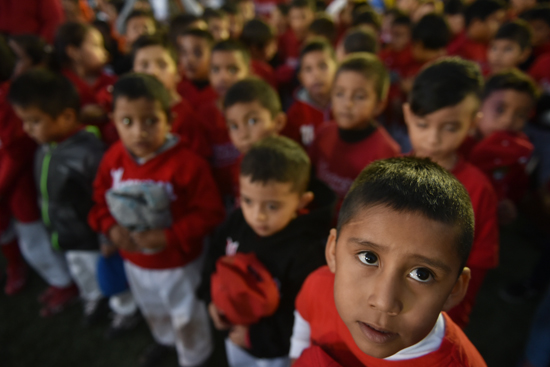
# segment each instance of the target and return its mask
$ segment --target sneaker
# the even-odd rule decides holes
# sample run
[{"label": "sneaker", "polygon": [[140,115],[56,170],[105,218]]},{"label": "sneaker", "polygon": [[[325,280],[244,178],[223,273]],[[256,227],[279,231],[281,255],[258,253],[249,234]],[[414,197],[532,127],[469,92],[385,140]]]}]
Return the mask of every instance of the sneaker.
[{"label": "sneaker", "polygon": [[62,288],[50,287],[44,292],[40,298],[44,298],[42,310],[41,308],[40,312],[41,317],[48,317],[59,313],[65,309],[70,305],[76,302],[78,298],[79,294],[78,288],[73,284],[69,286]]},{"label": "sneaker", "polygon": [[148,346],[145,350],[140,357],[138,361],[138,367],[155,367],[159,365],[169,354],[176,349],[173,347],[167,346],[156,343]]},{"label": "sneaker", "polygon": [[6,282],[4,290],[6,295],[13,295],[21,291],[27,283],[27,279],[28,269],[26,264],[22,262],[22,263],[15,265],[9,265],[6,270]]},{"label": "sneaker", "polygon": [[115,338],[132,330],[141,322],[143,318],[139,311],[136,310],[135,312],[129,315],[123,315],[115,313],[112,314],[112,320],[110,326],[107,331],[105,335],[107,339],[111,339]]},{"label": "sneaker", "polygon": [[107,317],[109,311],[108,298],[99,298],[101,299],[90,301],[84,301],[84,326],[91,326],[96,324],[101,321]]},{"label": "sneaker", "polygon": [[540,292],[540,290],[536,289],[529,285],[525,282],[521,282],[523,283],[512,284],[500,290],[499,294],[501,298],[507,302],[512,303],[521,303],[537,296]]}]

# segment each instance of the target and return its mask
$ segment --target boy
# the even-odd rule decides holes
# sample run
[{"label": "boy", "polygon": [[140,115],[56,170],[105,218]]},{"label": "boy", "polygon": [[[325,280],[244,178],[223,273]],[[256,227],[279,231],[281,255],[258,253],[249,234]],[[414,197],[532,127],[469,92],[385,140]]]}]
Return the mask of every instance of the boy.
[{"label": "boy", "polygon": [[334,51],[331,45],[326,41],[322,39],[318,39],[307,43],[301,51],[300,60],[300,67],[298,73],[298,77],[302,86],[295,94],[295,101],[288,111],[288,121],[282,134],[298,142],[305,147],[309,146],[313,142],[315,129],[326,121],[331,121],[330,104],[332,85],[337,66]]},{"label": "boy", "polygon": [[[465,265],[474,235],[474,216],[468,194],[459,181],[435,163],[411,157],[402,157],[374,162],[363,171],[355,181],[342,206],[337,227],[331,230],[325,252],[328,267],[323,267],[308,276],[297,298],[294,328],[290,356],[295,359],[310,345],[294,365],[295,367],[314,366],[372,366],[389,367],[422,366],[485,367],[485,362],[466,336],[444,312],[460,302],[468,286],[470,271]],[[314,358],[322,358],[326,362],[311,363]]]},{"label": "boy", "polygon": [[[142,74],[133,74],[121,78],[115,85],[113,90],[114,120],[121,140],[110,148],[102,161],[94,185],[94,197],[95,205],[90,213],[89,222],[96,231],[106,236],[119,250],[122,256],[131,290],[155,338],[156,344],[147,349],[140,361],[140,365],[148,366],[158,365],[159,360],[174,344],[178,352],[180,366],[195,366],[204,363],[212,349],[206,307],[193,295],[200,279],[199,258],[204,237],[223,219],[223,208],[208,167],[207,163],[186,148],[177,137],[170,134],[170,95],[156,78]],[[116,206],[108,199],[121,195],[129,199],[131,193],[136,197],[130,215],[140,209],[141,216],[120,216],[116,209],[124,209],[123,205]],[[143,223],[147,218],[157,225]],[[151,206],[140,205],[140,199]]]},{"label": "boy", "polygon": [[[310,163],[306,153],[298,144],[284,137],[268,137],[253,145],[243,158],[239,177],[241,208],[234,211],[217,231],[205,262],[201,294],[209,305],[209,312],[216,328],[220,330],[230,330],[226,345],[229,366],[281,366],[288,365],[288,354],[293,321],[294,300],[307,275],[323,264],[321,245],[326,237],[332,215],[334,195],[325,201],[318,200],[317,192],[310,191],[309,181]],[[216,304],[211,301],[210,278],[215,269],[216,260],[223,256],[230,256],[237,253],[254,253],[279,285],[280,303],[275,313],[251,325],[230,325]]]},{"label": "boy", "polygon": [[308,35],[306,38],[307,41],[320,37],[325,39],[329,44],[334,45],[337,39],[337,31],[335,23],[328,15],[317,15],[310,25],[308,31]]},{"label": "boy", "polygon": [[315,139],[310,148],[309,154],[318,179],[326,183],[337,195],[341,203],[353,181],[365,166],[376,160],[397,156],[400,152],[398,145],[389,135],[384,128],[378,125],[374,119],[384,110],[389,83],[389,74],[381,62],[374,54],[355,54],[345,59],[337,70],[332,91],[331,103],[335,122],[325,124],[316,131]]},{"label": "boy", "polygon": [[408,15],[397,13],[394,17],[390,30],[390,41],[386,48],[381,51],[380,52],[379,56],[391,73],[400,73],[402,68],[411,63],[411,45],[412,23]]},{"label": "boy", "polygon": [[[10,90],[9,98],[17,115],[23,122],[23,130],[41,146],[36,153],[34,167],[34,175],[43,222],[51,237],[51,244],[56,251],[63,251],[67,260],[69,269],[83,299],[85,323],[93,323],[104,309],[103,298],[96,279],[96,265],[99,255],[99,243],[97,235],[87,224],[87,216],[92,206],[92,184],[104,150],[102,142],[92,133],[83,128],[77,118],[80,106],[78,94],[68,79],[45,70],[32,70],[15,80]],[[49,301],[46,294],[41,315],[47,316],[58,312],[61,305]]]},{"label": "boy", "polygon": [[491,43],[488,53],[488,71],[492,74],[513,69],[518,67],[527,60],[531,53],[531,40],[532,36],[530,28],[526,22],[519,19],[505,24],[500,27]]},{"label": "boy", "polygon": [[195,107],[218,98],[214,89],[210,87],[209,79],[211,51],[214,41],[212,35],[207,31],[200,29],[188,29],[178,37],[178,55],[181,80],[178,85],[177,89],[179,94],[193,106]]},{"label": "boy", "polygon": [[273,29],[266,23],[259,19],[254,19],[247,22],[242,29],[241,40],[248,49],[251,56],[251,69],[253,73],[267,82],[275,89],[277,89],[277,81],[274,69],[270,64],[277,52],[277,41]]},{"label": "boy", "polygon": [[448,54],[460,56],[465,59],[477,62],[482,68],[486,67],[489,43],[493,38],[505,18],[504,4],[497,0],[476,0],[467,7],[464,14],[465,20],[465,30],[462,36],[453,43],[448,49]]},{"label": "boy", "polygon": [[355,53],[369,53],[376,54],[378,49],[378,41],[376,35],[372,30],[358,29],[350,29],[344,36],[342,40],[338,45],[336,51],[336,57],[338,62],[342,62],[348,55]]},{"label": "boy", "polygon": [[537,58],[546,53],[550,52],[550,6],[546,4],[547,5],[540,5],[521,14],[521,18],[528,22],[532,31],[532,38],[533,56]]},{"label": "boy", "polygon": [[314,5],[308,0],[293,0],[289,5],[289,11],[288,15],[289,23],[289,29],[283,34],[279,36],[278,47],[280,58],[285,65],[293,70],[297,68],[299,60],[300,49],[307,35],[308,28],[314,19]]},{"label": "boy", "polygon": [[203,17],[206,22],[208,26],[208,30],[216,42],[224,40],[229,38],[229,21],[227,15],[224,11],[207,8],[204,13]]},{"label": "boy", "polygon": [[228,132],[226,121],[223,114],[223,100],[228,90],[237,82],[247,77],[250,72],[250,57],[248,51],[239,41],[227,40],[218,43],[213,47],[210,65],[210,83],[218,96],[218,100],[205,103],[198,108],[198,113],[203,119],[203,129],[207,142],[213,153],[211,162],[215,179],[222,196],[234,196],[232,173],[231,173],[240,153],[231,142]]},{"label": "boy", "polygon": [[475,217],[475,234],[473,247],[466,265],[471,269],[472,277],[466,296],[462,303],[450,311],[449,315],[461,328],[466,326],[478,291],[488,270],[498,265],[499,239],[497,216],[497,200],[496,195],[488,180],[482,172],[462,159],[457,152],[470,130],[479,119],[479,101],[483,80],[478,67],[472,62],[455,58],[446,58],[433,64],[422,71],[416,78],[408,102],[402,106],[411,141],[413,152],[416,156],[429,158],[454,174],[466,188],[471,198]]},{"label": "boy", "polygon": [[243,14],[240,10],[239,6],[233,3],[226,3],[221,9],[226,15],[228,20],[229,26],[228,31],[229,29],[229,38],[236,40],[239,40],[241,36],[245,20]]}]

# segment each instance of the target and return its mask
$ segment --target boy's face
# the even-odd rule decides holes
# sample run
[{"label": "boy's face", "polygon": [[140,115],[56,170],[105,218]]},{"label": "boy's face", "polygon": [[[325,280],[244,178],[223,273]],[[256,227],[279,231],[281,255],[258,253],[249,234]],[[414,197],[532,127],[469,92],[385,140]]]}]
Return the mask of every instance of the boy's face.
[{"label": "boy's face", "polygon": [[175,62],[168,51],[164,48],[156,45],[140,49],[136,52],[132,71],[152,75],[159,79],[168,90],[172,92],[176,92],[176,86],[180,79]]},{"label": "boy's face", "polygon": [[108,57],[106,49],[104,47],[103,38],[100,32],[96,28],[91,28],[87,33],[81,46],[77,48],[70,46],[67,49],[67,53],[70,58],[82,65],[85,70],[93,72],[99,72],[105,65]]},{"label": "boy's face", "polygon": [[245,61],[241,52],[235,51],[216,51],[212,53],[212,58],[210,66],[210,83],[219,96],[223,98],[230,87],[237,82],[247,77],[249,73],[249,66]]},{"label": "boy's face", "polygon": [[310,25],[314,18],[314,12],[309,8],[294,8],[294,7],[289,10],[289,25],[295,35],[299,40],[303,40],[307,36],[307,31]]},{"label": "boy's face", "polygon": [[154,101],[144,97],[132,100],[125,97],[116,98],[113,115],[113,119],[120,138],[126,149],[136,157],[141,158],[148,158],[154,155],[162,146],[165,142],[171,127],[166,114],[159,101]]},{"label": "boy's face", "polygon": [[141,35],[153,35],[156,31],[156,26],[154,21],[149,17],[136,17],[129,20],[127,24],[125,34],[127,43],[130,47]]},{"label": "boy's face", "polygon": [[452,34],[457,35],[463,31],[465,24],[465,22],[464,15],[460,13],[461,14],[447,14],[445,17],[446,19]]},{"label": "boy's face", "polygon": [[208,29],[216,41],[220,41],[225,40],[229,38],[229,21],[227,17],[221,18],[212,18],[208,20]]},{"label": "boy's face", "polygon": [[300,81],[309,94],[316,102],[324,104],[330,99],[332,84],[337,66],[335,61],[327,51],[314,51],[303,55],[299,76]]},{"label": "boy's face", "polygon": [[277,233],[284,229],[297,215],[297,211],[307,206],[313,197],[311,192],[301,194],[294,190],[291,183],[284,183],[272,181],[267,183],[257,182],[251,182],[251,177],[240,175],[240,201],[243,214],[247,223],[259,237],[267,237]]},{"label": "boy's face", "polygon": [[516,67],[524,61],[526,60],[530,53],[530,49],[522,50],[519,44],[509,39],[497,39],[492,41],[487,55],[491,72],[495,73],[512,69]]},{"label": "boy's face", "polygon": [[459,272],[460,260],[455,249],[449,248],[457,241],[458,233],[455,227],[427,218],[420,214],[412,212],[399,212],[385,206],[376,206],[360,210],[349,223],[344,225],[337,237],[335,228],[331,231],[326,248],[326,257],[329,268],[335,274],[334,289],[334,298],[338,313],[350,332],[357,346],[366,354],[376,358],[385,358],[419,342],[431,331],[441,311],[448,310],[460,302],[465,294],[470,276],[468,268]]},{"label": "boy's face", "polygon": [[265,108],[257,101],[247,103],[237,103],[225,110],[225,116],[231,141],[234,145],[242,154],[246,154],[253,144],[266,137],[278,134],[282,129],[286,122],[286,115],[282,112],[273,117],[271,112]]},{"label": "boy's face", "polygon": [[238,40],[240,37],[242,33],[244,23],[242,14],[232,15],[234,14],[228,14],[229,28],[229,37],[232,39]]},{"label": "boy's face", "polygon": [[179,62],[185,76],[188,80],[204,80],[208,79],[209,70],[210,66],[211,48],[207,40],[193,36],[183,36],[178,39],[179,49]]},{"label": "boy's face", "polygon": [[530,96],[526,93],[516,91],[511,88],[506,90],[498,90],[490,94],[484,101],[481,108],[482,115],[478,124],[478,128],[482,135],[486,137],[497,131],[507,131],[520,132],[529,118],[535,103]]},{"label": "boy's face", "polygon": [[511,0],[510,3],[512,8],[515,10],[516,14],[519,14],[536,6],[538,1],[534,0]]},{"label": "boy's face", "polygon": [[504,10],[499,10],[488,16],[485,20],[477,19],[473,19],[469,27],[474,29],[473,33],[473,37],[476,41],[483,42],[490,42],[494,37],[505,19],[506,15]]},{"label": "boy's face", "polygon": [[44,144],[59,141],[66,137],[74,128],[77,123],[77,117],[74,109],[67,109],[58,116],[54,118],[37,107],[32,106],[28,107],[23,107],[15,105],[13,107],[16,114],[23,122],[23,130],[35,141],[39,144]]},{"label": "boy's face", "polygon": [[285,31],[287,27],[288,23],[287,17],[276,7],[275,7],[270,14],[269,21],[269,23],[273,29],[274,29],[277,35],[283,34]]},{"label": "boy's face", "polygon": [[404,49],[411,40],[411,28],[405,25],[397,24],[391,26],[390,30],[391,36],[391,41],[390,46],[392,50],[396,51],[400,51]]},{"label": "boy's face", "polygon": [[335,78],[332,94],[332,109],[338,127],[345,130],[359,130],[367,128],[378,114],[381,113],[384,107],[384,102],[379,100],[373,81],[365,79],[361,74],[353,71],[342,71]]},{"label": "boy's face", "polygon": [[528,22],[530,24],[532,31],[532,43],[533,47],[540,46],[550,41],[550,25],[543,21],[539,19],[535,19]]},{"label": "boy's face", "polygon": [[419,4],[418,0],[397,0],[396,3],[396,8],[404,13],[409,15],[415,10],[418,8]]},{"label": "boy's face", "polygon": [[255,5],[253,1],[239,1],[237,4],[238,9],[244,20],[245,21],[252,20],[255,16]]},{"label": "boy's face", "polygon": [[478,116],[477,114],[479,103],[476,97],[469,95],[462,101],[456,105],[440,109],[425,116],[417,116],[412,112],[408,103],[404,104],[403,109],[411,143],[416,156],[425,158],[429,158],[445,167],[448,162],[454,158],[459,147],[463,142]]}]

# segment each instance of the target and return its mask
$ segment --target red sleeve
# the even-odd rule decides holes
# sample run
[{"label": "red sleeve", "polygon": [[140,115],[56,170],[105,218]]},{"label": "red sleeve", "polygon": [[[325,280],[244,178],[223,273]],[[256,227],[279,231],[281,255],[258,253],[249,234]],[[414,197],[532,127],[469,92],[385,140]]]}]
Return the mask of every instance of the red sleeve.
[{"label": "red sleeve", "polygon": [[187,160],[186,170],[181,170],[175,186],[183,188],[183,192],[178,193],[178,199],[172,204],[173,212],[179,214],[174,216],[173,226],[165,230],[168,246],[174,246],[183,247],[185,253],[192,251],[186,247],[199,242],[219,224],[224,218],[224,210],[221,199],[213,179],[207,163],[199,157],[189,155]]},{"label": "red sleeve", "polygon": [[298,101],[295,101],[289,109],[287,113],[287,122],[285,126],[281,132],[281,135],[285,136],[297,142],[302,145],[301,133],[300,132],[300,127],[302,123],[307,122],[303,109]]},{"label": "red sleeve", "polygon": [[198,155],[206,159],[210,158],[212,155],[212,150],[206,138],[202,127],[205,125],[201,116],[192,109],[188,102],[182,101],[180,104],[178,109],[173,111],[174,116],[173,117],[172,132],[180,136],[185,143],[187,147]]},{"label": "red sleeve", "polygon": [[110,172],[112,151],[118,147],[114,146],[110,151],[106,153],[101,162],[95,179],[93,185],[93,199],[95,204],[89,212],[88,221],[91,228],[95,231],[107,235],[110,228],[117,223],[110,213],[105,197],[105,193],[112,187],[112,178]]},{"label": "red sleeve", "polygon": [[542,80],[550,81],[550,52],[537,58],[534,63],[529,70],[529,74],[539,85]]},{"label": "red sleeve", "polygon": [[52,43],[54,39],[55,33],[58,27],[63,23],[64,19],[64,15],[60,0],[38,0],[37,4],[39,8],[37,12],[41,18],[39,22],[40,29],[39,32],[41,36],[49,42]]},{"label": "red sleeve", "polygon": [[498,204],[496,193],[488,181],[483,177],[486,182],[483,186],[483,189],[475,193],[470,193],[475,215],[475,234],[473,246],[466,266],[488,269],[497,267],[499,259],[499,233],[497,212]]}]

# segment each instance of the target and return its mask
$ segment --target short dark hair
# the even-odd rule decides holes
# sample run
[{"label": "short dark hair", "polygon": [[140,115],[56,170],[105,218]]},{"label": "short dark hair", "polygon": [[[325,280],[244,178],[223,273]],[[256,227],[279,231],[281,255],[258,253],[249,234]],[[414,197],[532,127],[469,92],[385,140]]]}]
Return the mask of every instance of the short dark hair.
[{"label": "short dark hair", "polygon": [[333,59],[335,59],[335,53],[333,48],[329,42],[322,38],[316,37],[318,38],[313,39],[305,44],[300,53],[300,66],[303,61],[303,58],[308,54],[314,52],[326,52]]},{"label": "short dark hair", "polygon": [[239,41],[231,39],[220,41],[215,44],[212,49],[212,55],[216,52],[236,52],[241,54],[244,61],[246,65],[250,65],[250,53],[244,44]]},{"label": "short dark hair", "polygon": [[473,20],[478,19],[481,21],[485,21],[489,16],[498,11],[505,9],[505,4],[499,0],[477,0],[472,3],[466,7],[464,14],[465,22],[466,27],[470,25]]},{"label": "short dark hair", "polygon": [[316,5],[313,1],[309,0],[292,0],[288,5],[288,7],[289,11],[294,8],[300,9],[307,8],[313,11],[316,11]]},{"label": "short dark hair", "polygon": [[201,29],[195,29],[191,28],[193,29],[188,29],[181,33],[181,36],[184,37],[188,36],[189,37],[194,37],[202,39],[206,41],[210,46],[211,47],[214,43],[214,39],[212,35],[209,31]]},{"label": "short dark hair", "polygon": [[533,8],[525,11],[519,15],[521,18],[527,20],[527,21],[540,20],[547,24],[550,28],[550,4],[539,4]]},{"label": "short dark hair", "polygon": [[361,25],[370,25],[374,27],[378,32],[381,28],[381,23],[380,16],[373,10],[368,8],[364,8],[366,9],[353,15],[352,26],[355,27]]},{"label": "short dark hair", "polygon": [[376,55],[368,53],[357,53],[347,56],[339,67],[336,74],[335,80],[341,72],[350,71],[361,74],[366,79],[374,82],[374,88],[379,101],[383,101],[387,97],[390,81],[388,71],[380,59]]},{"label": "short dark hair", "polygon": [[168,30],[170,41],[173,45],[177,45],[177,38],[192,24],[203,19],[195,15],[186,13],[187,14],[180,14],[176,16],[170,21],[169,26],[169,32]]},{"label": "short dark hair", "polygon": [[277,8],[281,13],[282,15],[287,16],[290,8],[289,4],[285,3],[279,3],[278,5],[277,3]]},{"label": "short dark hair", "polygon": [[477,64],[457,57],[447,57],[433,63],[420,72],[415,79],[412,89],[409,95],[409,102],[411,110],[416,116],[425,116],[443,108],[454,106],[464,100],[467,96],[472,95],[479,98],[483,87],[483,77]]},{"label": "short dark hair", "polygon": [[223,103],[224,111],[236,104],[241,103],[251,103],[256,101],[264,108],[270,111],[273,118],[282,111],[281,103],[277,93],[268,83],[261,79],[254,77],[248,77],[234,84],[226,93]]},{"label": "short dark hair", "polygon": [[536,102],[540,94],[537,85],[531,77],[524,73],[515,69],[501,72],[492,75],[486,82],[483,90],[482,97],[483,100],[489,97],[493,92],[504,90],[512,90],[527,94]]},{"label": "short dark hair", "polygon": [[67,47],[70,46],[80,48],[87,34],[94,27],[90,25],[78,22],[67,22],[58,27],[54,41],[54,48],[56,59],[55,67],[60,68],[68,66],[71,61],[66,52]]},{"label": "short dark hair", "polygon": [[267,23],[262,20],[258,19],[252,19],[244,24],[243,29],[241,35],[241,40],[247,47],[252,48],[264,49],[269,43],[275,39],[275,34],[273,30]]},{"label": "short dark hair", "polygon": [[288,138],[280,136],[274,136],[272,137],[267,137],[254,144],[250,150],[245,155],[241,163],[241,168],[240,175],[246,177],[250,177],[251,182],[257,182],[264,184],[271,182],[288,183],[292,183],[292,190],[299,193],[305,192],[308,186],[310,175],[311,164],[308,156],[304,150],[299,144]]},{"label": "short dark hair", "polygon": [[206,8],[204,11],[203,15],[203,19],[207,22],[212,19],[222,19],[227,17],[227,14],[223,11],[218,9]]},{"label": "short dark hair", "polygon": [[138,52],[142,49],[149,47],[158,46],[162,48],[167,51],[173,60],[177,63],[177,57],[175,49],[174,49],[166,36],[162,34],[156,34],[152,35],[142,35],[133,43],[131,52],[132,66]]},{"label": "short dark hair", "polygon": [[424,16],[413,26],[411,35],[412,41],[421,43],[423,47],[429,50],[437,50],[445,48],[451,40],[451,32],[448,24],[444,17],[435,13],[431,13]]},{"label": "short dark hair", "polygon": [[516,20],[503,24],[498,30],[493,40],[508,40],[518,44],[521,50],[523,51],[531,47],[531,43],[532,33],[530,28],[528,24],[525,20],[517,19]]},{"label": "short dark hair", "polygon": [[392,23],[392,26],[400,25],[405,26],[412,28],[412,22],[409,15],[406,14],[400,11],[396,11],[394,19]]},{"label": "short dark hair", "polygon": [[336,25],[332,19],[326,15],[318,15],[312,22],[309,27],[309,31],[315,35],[324,37],[330,42],[334,42],[335,38],[336,40],[337,32]]},{"label": "short dark hair", "polygon": [[155,77],[151,75],[139,73],[130,73],[123,76],[114,84],[112,93],[113,97],[113,109],[116,109],[116,103],[117,99],[124,97],[130,100],[136,100],[141,98],[145,98],[152,101],[158,101],[161,105],[169,120],[171,116],[171,99],[170,94],[161,82]]},{"label": "short dark hair", "polygon": [[241,15],[240,11],[237,5],[237,2],[227,2],[219,9],[228,15],[236,16],[237,15]]},{"label": "short dark hair", "polygon": [[15,56],[9,46],[4,36],[0,34],[0,83],[6,81],[10,79],[13,73],[15,64]]},{"label": "short dark hair", "polygon": [[41,64],[47,64],[48,59],[53,49],[39,36],[32,34],[22,34],[20,35],[14,35],[10,37],[12,41],[16,43],[26,54],[31,60],[33,66]]},{"label": "short dark hair", "polygon": [[456,15],[463,14],[465,10],[465,6],[463,1],[461,0],[448,0],[444,2],[444,14],[449,15]]},{"label": "short dark hair", "polygon": [[60,74],[41,68],[31,70],[23,74],[14,80],[10,88],[8,99],[12,105],[20,106],[22,108],[29,108],[34,107],[45,113],[55,119],[67,109],[73,109],[77,115],[80,109],[80,99],[77,90],[67,78]]},{"label": "short dark hair", "polygon": [[375,54],[377,53],[378,45],[377,38],[373,31],[369,30],[361,29],[350,29],[345,35],[343,41],[343,45],[345,53],[349,54],[361,52],[365,52]]},{"label": "short dark hair", "polygon": [[344,200],[340,210],[337,227],[337,232],[341,233],[343,227],[356,217],[362,209],[378,206],[383,206],[399,212],[408,212],[417,213],[429,219],[455,227],[459,232],[454,245],[461,264],[459,275],[465,265],[471,249],[474,237],[474,213],[468,193],[462,184],[449,172],[430,160],[411,157],[401,157],[373,162],[362,171],[352,185]]},{"label": "short dark hair", "polygon": [[124,30],[126,31],[127,26],[132,19],[137,18],[148,18],[152,20],[155,24],[156,27],[156,19],[152,11],[140,9],[133,9],[126,18],[124,22]]}]

